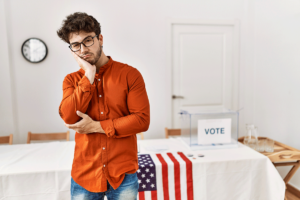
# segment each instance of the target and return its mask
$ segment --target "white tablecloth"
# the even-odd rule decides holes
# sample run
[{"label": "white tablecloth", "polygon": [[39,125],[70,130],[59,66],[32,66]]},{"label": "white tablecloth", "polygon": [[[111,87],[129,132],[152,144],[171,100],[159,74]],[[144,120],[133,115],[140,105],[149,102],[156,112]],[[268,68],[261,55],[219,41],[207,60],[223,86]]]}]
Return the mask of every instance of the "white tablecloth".
[{"label": "white tablecloth", "polygon": [[[285,184],[277,171],[268,158],[251,149],[240,144],[238,148],[230,149],[191,151],[182,143],[180,139],[158,139],[156,140],[144,140],[139,142],[141,153],[145,154],[148,153],[153,154],[153,151],[147,151],[147,147],[161,145],[167,146],[169,150],[164,150],[159,153],[181,151],[185,153],[192,153],[196,159],[190,158],[193,164],[194,200],[284,200]],[[71,174],[70,176],[75,144],[73,140],[69,142],[58,142],[0,146],[0,200],[65,200],[70,199],[70,186]],[[204,158],[196,157],[197,153],[205,154]]]},{"label": "white tablecloth", "polygon": [[[186,154],[190,153],[194,155],[190,160],[193,162],[193,174],[194,196],[194,200],[284,200],[285,188],[285,184],[275,167],[267,157],[246,146],[239,143],[239,147],[230,149],[207,150],[191,151],[184,145],[180,139],[174,139],[172,140],[144,140],[139,142],[140,144],[141,153],[145,153],[153,154],[153,151],[147,151],[148,148],[153,146],[162,147],[167,145],[169,150],[159,151],[157,152],[175,152],[180,151]],[[205,157],[198,157],[197,154],[203,154]]]},{"label": "white tablecloth", "polygon": [[60,142],[40,143],[28,144],[14,145],[0,146],[0,200],[70,200],[70,192],[71,170],[73,158],[75,142],[71,142]]}]

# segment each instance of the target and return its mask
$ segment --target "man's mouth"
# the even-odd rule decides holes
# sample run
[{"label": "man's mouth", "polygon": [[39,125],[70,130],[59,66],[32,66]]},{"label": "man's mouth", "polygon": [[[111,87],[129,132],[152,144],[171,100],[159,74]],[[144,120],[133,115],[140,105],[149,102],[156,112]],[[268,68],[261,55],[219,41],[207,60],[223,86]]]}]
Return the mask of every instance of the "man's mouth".
[{"label": "man's mouth", "polygon": [[92,55],[87,54],[85,55],[83,55],[82,58],[87,58],[91,56]]}]

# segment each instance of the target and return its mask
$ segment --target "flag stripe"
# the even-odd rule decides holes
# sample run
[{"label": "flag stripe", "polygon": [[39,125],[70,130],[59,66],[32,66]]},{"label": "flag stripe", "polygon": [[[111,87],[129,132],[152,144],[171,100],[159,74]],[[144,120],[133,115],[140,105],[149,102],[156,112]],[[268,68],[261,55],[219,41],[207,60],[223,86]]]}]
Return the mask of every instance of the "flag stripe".
[{"label": "flag stripe", "polygon": [[144,191],[145,199],[146,200],[152,200],[151,193],[151,191]]},{"label": "flag stripe", "polygon": [[156,155],[161,163],[162,165],[162,174],[163,186],[163,190],[164,200],[169,200],[169,194],[168,177],[168,167],[166,161],[164,159],[161,154],[156,154]]},{"label": "flag stripe", "polygon": [[157,191],[151,191],[151,199],[153,200],[157,200]]},{"label": "flag stripe", "polygon": [[140,191],[138,194],[139,196],[139,200],[145,200],[145,198],[144,191]]},{"label": "flag stripe", "polygon": [[187,185],[186,182],[187,184],[186,173],[186,165],[185,161],[181,158],[181,156],[176,153],[174,153],[172,154],[179,163],[180,165],[180,180],[181,196],[181,200],[187,200],[187,192],[186,194],[187,189]]},{"label": "flag stripe", "polygon": [[174,164],[174,172],[175,188],[175,200],[181,200],[181,194],[180,177],[180,167],[179,163],[173,155],[172,153],[167,153],[167,154]]},{"label": "flag stripe", "polygon": [[169,199],[171,200],[175,200],[175,189],[174,172],[174,164],[171,160],[166,153],[161,153],[161,155],[164,159],[167,164],[168,168],[168,183],[169,195]]},{"label": "flag stripe", "polygon": [[157,156],[155,156],[155,154],[151,156],[152,159],[155,164],[156,176],[156,180],[157,196],[157,200],[164,200],[163,197],[163,189],[162,172],[162,165],[159,160]]},{"label": "flag stripe", "polygon": [[186,163],[186,168],[187,184],[187,192],[188,200],[193,200],[193,185],[192,168],[192,163],[182,152],[178,152],[178,153],[181,157]]}]

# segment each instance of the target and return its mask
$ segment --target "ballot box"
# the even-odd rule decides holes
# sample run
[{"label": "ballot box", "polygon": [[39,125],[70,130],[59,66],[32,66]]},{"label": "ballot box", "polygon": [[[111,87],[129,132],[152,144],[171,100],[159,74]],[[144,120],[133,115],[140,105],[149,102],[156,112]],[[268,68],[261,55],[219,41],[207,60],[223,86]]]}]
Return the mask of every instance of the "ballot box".
[{"label": "ballot box", "polygon": [[220,107],[214,108],[203,108],[181,109],[180,115],[181,121],[181,138],[186,145],[192,150],[210,149],[233,148],[238,147],[238,129],[239,115],[238,111],[234,111],[226,108]]}]

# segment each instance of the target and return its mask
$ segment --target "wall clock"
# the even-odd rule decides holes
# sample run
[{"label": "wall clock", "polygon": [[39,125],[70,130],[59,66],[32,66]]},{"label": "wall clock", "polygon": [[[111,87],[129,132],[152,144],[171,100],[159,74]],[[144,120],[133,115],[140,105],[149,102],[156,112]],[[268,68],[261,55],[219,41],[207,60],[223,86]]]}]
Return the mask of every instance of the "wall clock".
[{"label": "wall clock", "polygon": [[48,50],[46,44],[41,40],[37,38],[28,38],[23,44],[21,48],[21,51],[24,58],[28,61],[32,63],[38,63],[44,60],[46,57],[48,53]]}]

